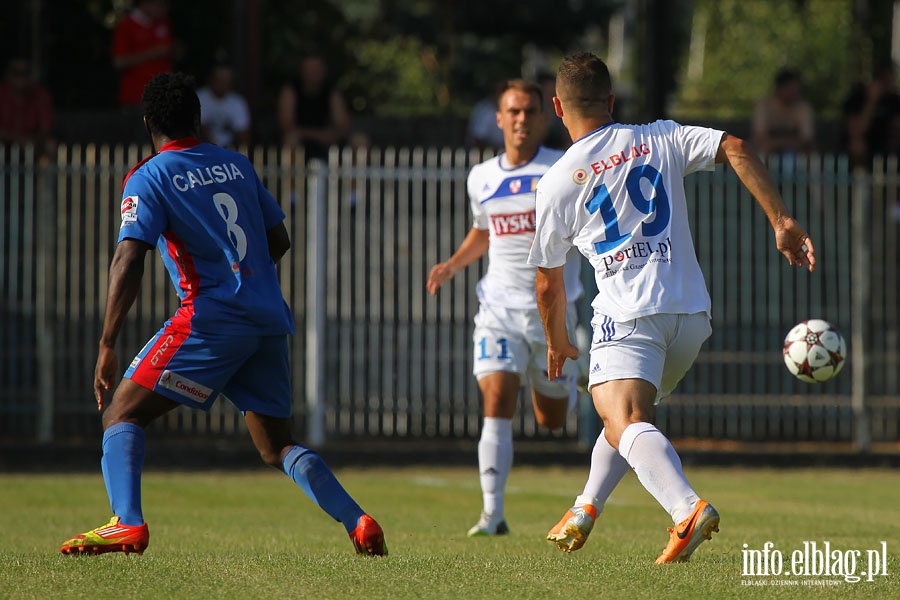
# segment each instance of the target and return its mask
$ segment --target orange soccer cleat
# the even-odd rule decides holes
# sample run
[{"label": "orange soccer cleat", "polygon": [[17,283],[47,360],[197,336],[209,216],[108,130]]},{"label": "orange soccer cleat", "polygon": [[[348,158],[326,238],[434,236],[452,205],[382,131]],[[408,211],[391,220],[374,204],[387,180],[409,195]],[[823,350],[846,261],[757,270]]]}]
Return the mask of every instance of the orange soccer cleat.
[{"label": "orange soccer cleat", "polygon": [[719,531],[718,527],[720,516],[714,507],[703,500],[699,500],[695,508],[689,517],[674,527],[668,529],[670,536],[669,543],[655,562],[659,564],[678,562],[687,562],[692,554],[703,541],[711,539],[712,533]]},{"label": "orange soccer cleat", "polygon": [[597,509],[590,503],[585,505],[568,509],[564,516],[548,533],[546,539],[556,543],[559,549],[566,552],[571,552],[579,549],[584,545],[598,515]]}]

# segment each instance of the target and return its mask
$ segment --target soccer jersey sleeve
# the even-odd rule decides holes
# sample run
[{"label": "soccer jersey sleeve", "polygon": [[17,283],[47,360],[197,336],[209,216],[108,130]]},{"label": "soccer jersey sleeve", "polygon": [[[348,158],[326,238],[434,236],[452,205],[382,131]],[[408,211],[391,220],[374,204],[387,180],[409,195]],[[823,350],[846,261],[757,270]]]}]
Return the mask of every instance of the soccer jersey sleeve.
[{"label": "soccer jersey sleeve", "polygon": [[571,221],[560,211],[560,204],[546,193],[544,178],[538,184],[536,195],[536,223],[535,238],[528,259],[528,264],[540,267],[552,268],[562,266],[566,263],[568,250],[573,246],[571,227],[566,223]]},{"label": "soccer jersey sleeve", "polygon": [[683,175],[703,170],[710,171],[715,169],[715,158],[724,132],[718,130],[702,127],[676,125],[672,135],[680,155],[684,158]]},{"label": "soccer jersey sleeve", "polygon": [[482,205],[478,196],[478,187],[479,178],[477,174],[477,168],[473,168],[467,179],[467,191],[473,216],[473,228],[481,230],[486,230],[490,228],[489,217]]},{"label": "soccer jersey sleeve", "polygon": [[156,194],[147,186],[142,184],[141,176],[133,176],[128,179],[124,188],[121,206],[121,224],[118,238],[118,242],[127,239],[136,239],[155,247],[161,235],[168,225],[168,217]]}]

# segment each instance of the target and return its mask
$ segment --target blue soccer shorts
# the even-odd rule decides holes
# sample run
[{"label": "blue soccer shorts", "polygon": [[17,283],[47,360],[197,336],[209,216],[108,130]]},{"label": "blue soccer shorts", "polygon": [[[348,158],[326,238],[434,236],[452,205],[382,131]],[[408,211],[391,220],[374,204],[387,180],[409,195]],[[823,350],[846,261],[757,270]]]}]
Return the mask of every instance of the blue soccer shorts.
[{"label": "blue soccer shorts", "polygon": [[290,374],[287,335],[261,336],[225,335],[193,331],[177,320],[167,322],[134,359],[124,375],[140,385],[172,400],[194,408],[209,410],[220,393],[243,412],[249,411],[278,418],[288,418],[291,414]]}]

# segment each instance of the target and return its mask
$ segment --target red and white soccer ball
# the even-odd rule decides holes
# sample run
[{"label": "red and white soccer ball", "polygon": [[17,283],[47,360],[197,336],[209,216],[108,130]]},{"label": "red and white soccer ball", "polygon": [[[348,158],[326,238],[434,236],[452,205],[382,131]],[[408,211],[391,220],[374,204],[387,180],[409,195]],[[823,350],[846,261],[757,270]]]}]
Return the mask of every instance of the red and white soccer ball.
[{"label": "red and white soccer ball", "polygon": [[799,323],[790,330],[784,340],[783,357],[788,370],[799,379],[808,383],[824,382],[836,376],[844,366],[846,351],[846,345],[842,336],[829,322],[819,319],[811,319]]}]

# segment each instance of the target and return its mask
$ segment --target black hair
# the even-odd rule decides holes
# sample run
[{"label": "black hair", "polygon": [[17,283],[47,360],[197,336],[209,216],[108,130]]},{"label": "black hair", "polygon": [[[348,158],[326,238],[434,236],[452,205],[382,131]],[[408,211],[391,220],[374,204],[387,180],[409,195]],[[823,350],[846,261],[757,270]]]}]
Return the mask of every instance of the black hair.
[{"label": "black hair", "polygon": [[774,78],[774,85],[777,90],[792,84],[801,82],[801,77],[798,70],[788,67],[779,69]]},{"label": "black hair", "polygon": [[162,134],[174,139],[198,134],[200,119],[200,103],[195,91],[195,82],[193,78],[182,73],[162,73],[153,77],[145,86],[142,99],[143,111],[151,134]]}]

